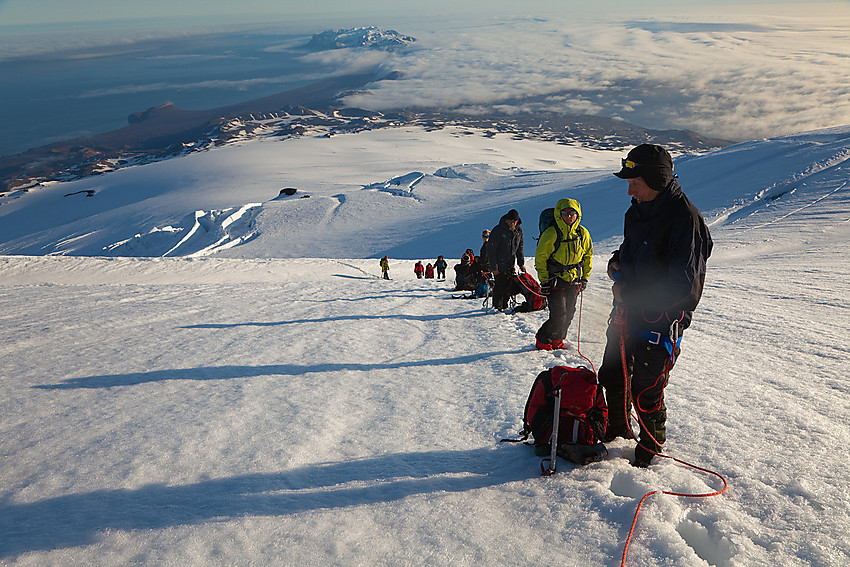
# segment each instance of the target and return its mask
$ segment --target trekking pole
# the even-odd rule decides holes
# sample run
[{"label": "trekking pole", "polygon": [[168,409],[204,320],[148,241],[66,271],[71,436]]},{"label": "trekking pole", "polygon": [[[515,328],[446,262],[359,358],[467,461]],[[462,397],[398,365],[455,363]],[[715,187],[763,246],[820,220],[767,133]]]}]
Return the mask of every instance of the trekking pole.
[{"label": "trekking pole", "polygon": [[541,463],[542,476],[548,476],[556,473],[556,464],[558,443],[559,427],[561,403],[561,390],[560,381],[555,387],[555,396],[554,411],[552,431],[552,435],[550,439],[550,450],[549,465],[548,470],[544,468],[543,464],[545,460]]}]

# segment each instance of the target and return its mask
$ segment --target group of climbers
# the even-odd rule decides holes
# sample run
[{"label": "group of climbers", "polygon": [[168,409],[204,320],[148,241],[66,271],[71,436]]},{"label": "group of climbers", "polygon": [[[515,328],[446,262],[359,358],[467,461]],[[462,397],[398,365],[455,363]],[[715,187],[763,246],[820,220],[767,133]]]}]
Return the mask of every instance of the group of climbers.
[{"label": "group of climbers", "polygon": [[[644,143],[631,150],[614,176],[627,180],[631,205],[625,215],[623,240],[608,262],[607,275],[612,281],[613,306],[607,332],[607,342],[598,376],[610,412],[604,441],[634,437],[627,419],[633,405],[637,413],[640,431],[633,465],[646,468],[665,442],[667,410],[663,396],[670,372],[679,356],[681,338],[701,297],[712,240],[701,213],[685,195],[674,174],[672,157],[663,147]],[[586,290],[592,269],[593,243],[589,232],[582,224],[582,208],[575,198],[563,198],[540,216],[540,234],[533,263],[541,285],[534,295],[544,299],[550,315],[535,334],[535,343],[538,350],[557,350],[572,346],[565,340],[576,310],[577,298]],[[456,290],[473,290],[486,281],[494,310],[504,313],[511,297],[517,293],[516,279],[525,275],[524,239],[519,212],[511,208],[493,229],[482,231],[483,243],[478,257],[468,248],[455,268]],[[414,270],[418,277],[430,277],[419,261]]]}]

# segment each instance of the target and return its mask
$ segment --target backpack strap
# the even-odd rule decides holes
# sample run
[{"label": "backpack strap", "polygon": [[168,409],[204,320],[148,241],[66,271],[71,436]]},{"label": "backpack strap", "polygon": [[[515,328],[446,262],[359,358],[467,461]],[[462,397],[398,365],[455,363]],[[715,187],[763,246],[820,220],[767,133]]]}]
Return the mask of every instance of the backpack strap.
[{"label": "backpack strap", "polygon": [[682,338],[681,334],[677,332],[673,334],[673,337],[665,335],[657,331],[639,330],[636,335],[645,340],[649,343],[655,345],[663,345],[672,357],[675,349],[680,347]]},{"label": "backpack strap", "polygon": [[524,408],[523,419],[524,429],[530,429],[530,424],[528,424],[525,418],[528,412],[532,399],[533,394],[537,383],[542,381],[544,392],[544,399],[554,398],[554,389],[551,377],[551,369],[548,370],[545,370],[538,374],[533,385]]},{"label": "backpack strap", "polygon": [[[564,241],[563,238],[563,233],[556,222],[552,225],[555,229],[557,234],[557,238],[553,252],[547,260],[547,270],[550,276],[550,277],[559,276],[564,273],[582,267],[584,262],[582,261],[568,265],[561,264],[552,258]],[[576,230],[576,231],[580,240],[583,227],[579,225]]]},{"label": "backpack strap", "polygon": [[527,440],[532,430],[529,429],[524,428],[517,434],[521,436],[515,439],[511,438],[504,438],[500,440],[500,443],[506,442],[511,443],[519,443],[523,442],[526,444],[531,444]]}]

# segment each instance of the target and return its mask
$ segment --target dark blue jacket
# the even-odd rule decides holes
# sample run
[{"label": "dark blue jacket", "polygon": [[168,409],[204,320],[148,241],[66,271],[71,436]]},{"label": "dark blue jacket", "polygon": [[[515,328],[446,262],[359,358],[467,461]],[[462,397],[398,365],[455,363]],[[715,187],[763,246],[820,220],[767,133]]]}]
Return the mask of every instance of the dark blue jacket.
[{"label": "dark blue jacket", "polygon": [[639,203],[634,200],[625,215],[624,240],[612,259],[620,262],[621,282],[621,297],[628,310],[629,327],[634,330],[668,331],[673,320],[679,319],[681,329],[687,328],[702,295],[706,271],[706,263],[711,253],[713,245],[708,229],[700,212],[684,194],[679,184],[675,180],[652,201]]},{"label": "dark blue jacket", "polygon": [[498,269],[500,273],[510,275],[516,263],[524,267],[524,239],[520,220],[514,231],[507,226],[507,213],[500,220],[499,224],[492,229],[487,245],[487,259],[491,269]]}]

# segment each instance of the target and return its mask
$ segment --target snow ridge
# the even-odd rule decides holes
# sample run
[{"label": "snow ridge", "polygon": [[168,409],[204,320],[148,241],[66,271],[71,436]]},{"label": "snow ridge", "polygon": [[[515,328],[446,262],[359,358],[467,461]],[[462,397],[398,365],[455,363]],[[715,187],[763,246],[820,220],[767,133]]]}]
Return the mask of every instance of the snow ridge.
[{"label": "snow ridge", "polygon": [[117,256],[183,256],[194,257],[210,255],[244,243],[257,236],[254,220],[263,207],[261,203],[252,203],[237,207],[209,211],[199,210],[184,217],[179,226],[154,227],[144,234],[137,234],[130,238],[105,247],[105,251]]},{"label": "snow ridge", "polygon": [[395,195],[409,197],[414,197],[413,193],[415,186],[426,176],[421,172],[409,172],[411,173],[395,177],[387,181],[368,185],[363,189],[374,189],[380,191],[384,191]]}]

